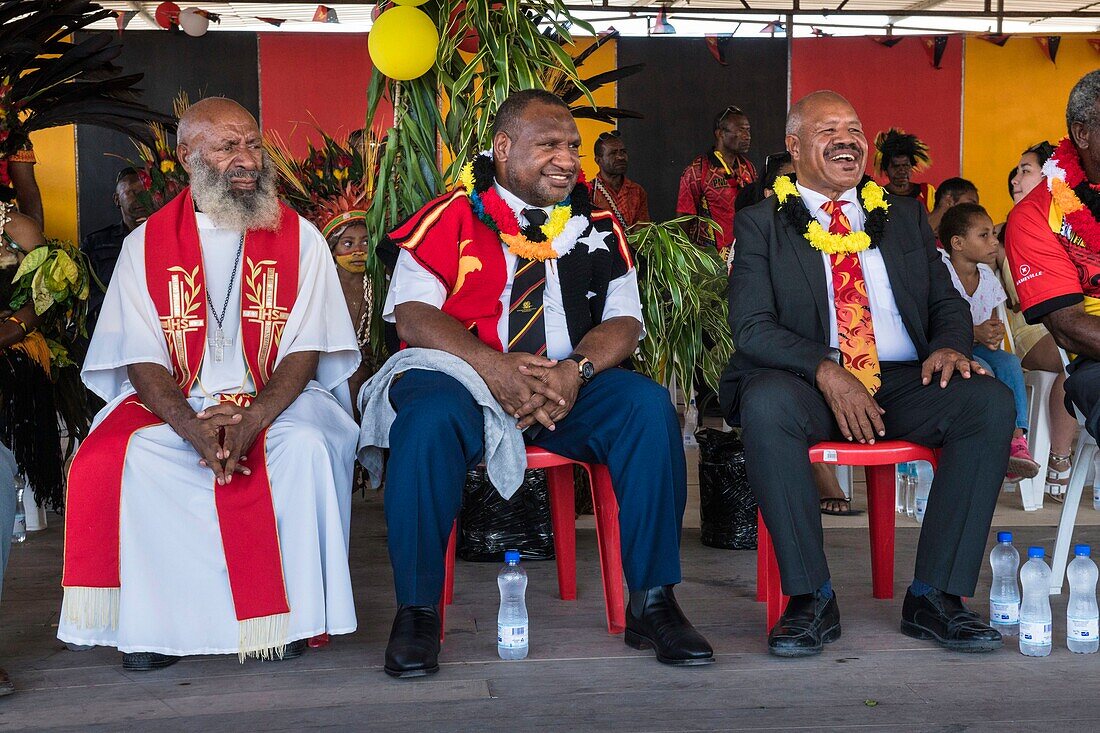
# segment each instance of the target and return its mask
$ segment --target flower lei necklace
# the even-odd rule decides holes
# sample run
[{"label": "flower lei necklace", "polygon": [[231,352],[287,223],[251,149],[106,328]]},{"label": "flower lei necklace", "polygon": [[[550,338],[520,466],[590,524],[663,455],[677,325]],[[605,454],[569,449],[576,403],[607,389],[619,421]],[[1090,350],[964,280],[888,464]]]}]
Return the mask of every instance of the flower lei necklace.
[{"label": "flower lei necklace", "polygon": [[884,233],[889,206],[884,197],[884,189],[869,178],[860,188],[860,196],[863,207],[867,214],[864,230],[843,235],[830,233],[820,224],[804,204],[800,206],[784,206],[790,198],[802,199],[792,180],[787,176],[779,176],[772,187],[779,203],[779,210],[783,212],[791,225],[802,232],[813,248],[830,255],[856,253],[878,245]]},{"label": "flower lei necklace", "polygon": [[516,215],[493,186],[495,172],[492,155],[483,151],[463,167],[459,175],[459,183],[466,192],[476,216],[499,236],[513,254],[526,259],[542,261],[562,257],[572,250],[578,239],[589,226],[590,203],[588,190],[582,171],[569,197],[555,205],[546,222],[540,226],[529,225],[521,227]]},{"label": "flower lei necklace", "polygon": [[1065,222],[1076,236],[1081,239],[1088,250],[1100,254],[1100,194],[1089,182],[1080,162],[1079,156],[1068,136],[1060,142],[1055,152],[1043,167],[1043,173],[1047,178],[1048,186],[1054,201],[1063,214]]}]

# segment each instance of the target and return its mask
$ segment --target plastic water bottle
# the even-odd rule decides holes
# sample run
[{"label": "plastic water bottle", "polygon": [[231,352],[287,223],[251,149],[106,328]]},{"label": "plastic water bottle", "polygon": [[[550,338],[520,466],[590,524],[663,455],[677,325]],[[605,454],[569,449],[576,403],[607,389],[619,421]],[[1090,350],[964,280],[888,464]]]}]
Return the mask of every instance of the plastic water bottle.
[{"label": "plastic water bottle", "polygon": [[906,513],[909,518],[915,519],[915,505],[917,482],[916,469],[915,462],[909,462],[907,466],[906,499]]},{"label": "plastic water bottle", "polygon": [[21,543],[25,541],[26,537],[26,514],[24,500],[25,481],[22,476],[15,476],[16,502],[16,508],[15,519],[12,534],[12,542],[17,543]]},{"label": "plastic water bottle", "polygon": [[1100,452],[1094,459],[1093,469],[1094,467],[1093,488],[1093,506],[1094,510],[1100,511]]},{"label": "plastic water bottle", "polygon": [[683,441],[685,446],[690,447],[696,447],[698,444],[695,436],[695,432],[699,426],[699,416],[695,398],[691,397],[685,410],[683,434]]},{"label": "plastic water bottle", "polygon": [[922,523],[927,506],[928,499],[933,478],[933,469],[927,461],[918,461],[911,463],[910,471],[914,487],[913,491],[914,499],[914,517],[918,523]]},{"label": "plastic water bottle", "polygon": [[906,494],[908,487],[909,467],[909,463],[899,463],[896,467],[896,495],[895,508],[897,513],[902,514],[906,513]]},{"label": "plastic water bottle", "polygon": [[507,660],[517,660],[526,658],[529,650],[528,615],[525,603],[525,591],[528,583],[526,572],[520,565],[520,552],[508,549],[505,553],[505,564],[498,575],[498,586],[500,590],[501,600],[498,616],[498,653],[501,658]]},{"label": "plastic water bottle", "polygon": [[1049,599],[1051,570],[1044,561],[1045,553],[1042,547],[1033,546],[1028,548],[1028,559],[1020,573],[1023,592],[1023,598],[1020,611],[1020,619],[1019,640],[1021,653],[1027,656],[1043,657],[1050,654],[1052,646],[1052,619]]},{"label": "plastic water bottle", "polygon": [[1012,544],[1013,536],[1011,532],[998,532],[997,537],[998,543],[991,552],[989,558],[993,573],[990,594],[990,624],[1004,636],[1015,636],[1019,633],[1020,613],[1020,590],[1017,577],[1020,561],[1019,553]]},{"label": "plastic water bottle", "polygon": [[1088,654],[1097,652],[1100,647],[1100,642],[1096,588],[1098,573],[1096,563],[1091,559],[1089,545],[1079,544],[1074,547],[1075,559],[1068,565],[1067,572],[1070,588],[1070,594],[1067,609],[1067,647],[1071,652]]}]

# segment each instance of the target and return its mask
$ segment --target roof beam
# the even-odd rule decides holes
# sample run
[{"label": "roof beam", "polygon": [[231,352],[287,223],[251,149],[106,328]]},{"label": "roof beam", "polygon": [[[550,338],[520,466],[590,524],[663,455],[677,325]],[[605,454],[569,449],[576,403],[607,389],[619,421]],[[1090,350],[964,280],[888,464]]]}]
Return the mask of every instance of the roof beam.
[{"label": "roof beam", "polygon": [[930,10],[942,4],[946,0],[918,0],[918,1],[902,9],[900,14],[889,17],[887,23],[892,25],[900,22],[911,16],[911,14],[925,10]]}]

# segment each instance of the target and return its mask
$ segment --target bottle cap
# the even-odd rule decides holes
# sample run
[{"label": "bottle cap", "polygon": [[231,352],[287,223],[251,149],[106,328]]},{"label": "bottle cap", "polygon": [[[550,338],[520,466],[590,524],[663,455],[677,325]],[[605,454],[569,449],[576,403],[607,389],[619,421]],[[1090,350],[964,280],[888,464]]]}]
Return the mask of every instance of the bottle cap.
[{"label": "bottle cap", "polygon": [[997,540],[999,543],[1010,542],[1013,540],[1013,536],[1012,532],[1006,531],[1002,531],[997,533]]},{"label": "bottle cap", "polygon": [[1045,558],[1045,551],[1043,547],[1039,546],[1030,546],[1028,549],[1028,559],[1035,558],[1041,559]]},{"label": "bottle cap", "polygon": [[1077,544],[1074,548],[1074,552],[1075,556],[1091,556],[1091,547],[1087,544]]},{"label": "bottle cap", "polygon": [[514,565],[519,563],[521,558],[520,552],[517,550],[506,550],[505,553],[505,563],[510,565]]}]

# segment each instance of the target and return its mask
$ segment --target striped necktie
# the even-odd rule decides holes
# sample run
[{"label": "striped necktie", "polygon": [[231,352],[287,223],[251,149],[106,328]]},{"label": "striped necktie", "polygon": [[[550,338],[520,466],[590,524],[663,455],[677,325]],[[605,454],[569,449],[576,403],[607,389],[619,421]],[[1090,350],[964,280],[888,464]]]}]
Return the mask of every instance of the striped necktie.
[{"label": "striped necktie", "polygon": [[[546,268],[544,262],[517,257],[511,291],[511,301],[509,311],[509,333],[508,351],[544,355],[546,351],[546,340],[543,302],[546,278]],[[523,210],[523,215],[532,226],[539,227],[547,221],[547,214],[539,208],[528,208]]]},{"label": "striped necktie", "polygon": [[[881,373],[865,279],[858,253],[838,253],[830,256],[838,337],[838,345],[842,358],[842,366],[850,372],[874,395],[881,386]],[[845,235],[852,232],[850,223],[842,208],[848,201],[828,201],[820,208],[830,216],[829,233]]]}]

